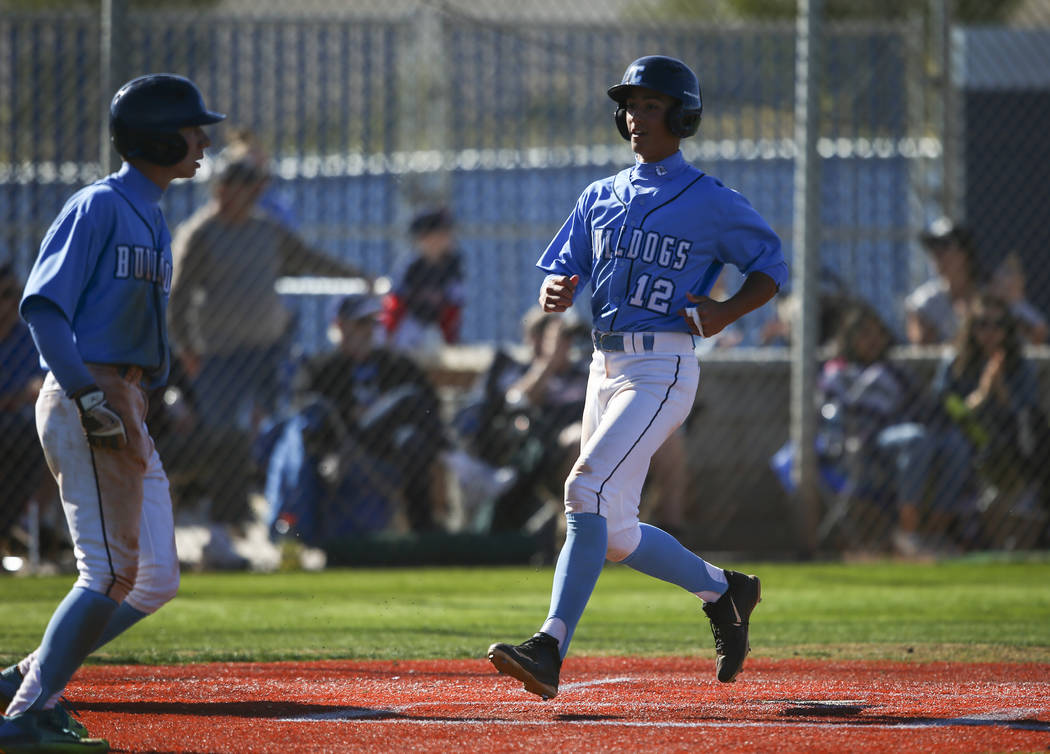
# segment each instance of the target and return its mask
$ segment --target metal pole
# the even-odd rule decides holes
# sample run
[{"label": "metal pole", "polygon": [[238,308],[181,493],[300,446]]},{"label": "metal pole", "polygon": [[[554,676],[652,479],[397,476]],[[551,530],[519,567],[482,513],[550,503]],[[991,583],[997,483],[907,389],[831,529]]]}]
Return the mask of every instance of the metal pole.
[{"label": "metal pole", "polygon": [[952,29],[954,14],[953,0],[941,0],[937,27],[941,56],[942,116],[941,133],[943,156],[943,213],[957,222],[963,221],[962,187],[964,179],[960,149],[962,126],[961,118],[962,114],[955,88],[956,74],[953,50]]},{"label": "metal pole", "polygon": [[127,0],[102,0],[100,24],[101,35],[101,77],[100,81],[102,106],[101,110],[102,118],[100,133],[100,165],[103,175],[119,169],[120,160],[110,143],[108,116],[110,102],[114,93],[125,81],[125,21],[127,13]]},{"label": "metal pole", "polygon": [[[424,116],[426,121],[425,148],[439,155],[447,155],[452,145],[451,108],[449,104],[454,94],[447,76],[441,74],[448,69],[447,60],[450,52],[446,47],[446,17],[440,5],[423,3],[415,15],[414,41],[407,54],[400,56],[399,73],[402,96],[397,117],[401,127],[395,148],[407,151],[419,149],[421,135],[418,124]],[[403,199],[408,205],[429,204],[449,201],[451,175],[447,165],[442,164],[433,170],[421,173],[401,183]]]},{"label": "metal pole", "polygon": [[791,400],[791,437],[797,451],[796,464],[792,470],[798,490],[798,517],[803,546],[807,552],[813,553],[817,547],[816,535],[820,511],[819,484],[815,448],[816,418],[812,397],[815,380],[819,299],[816,281],[819,258],[819,166],[817,154],[819,95],[817,84],[820,66],[821,30],[820,26],[821,0],[799,0],[797,25],[795,103],[795,148],[793,247],[793,290],[798,303],[791,344],[792,365]]},{"label": "metal pole", "polygon": [[40,519],[40,504],[35,498],[30,500],[27,507],[28,545],[28,557],[29,573],[35,574],[40,572],[41,564]]}]

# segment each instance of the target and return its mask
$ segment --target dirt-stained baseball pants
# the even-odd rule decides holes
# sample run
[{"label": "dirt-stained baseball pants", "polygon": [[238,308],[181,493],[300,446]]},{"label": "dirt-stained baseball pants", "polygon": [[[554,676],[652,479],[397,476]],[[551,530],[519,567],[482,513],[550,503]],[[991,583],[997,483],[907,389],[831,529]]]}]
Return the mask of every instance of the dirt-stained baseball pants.
[{"label": "dirt-stained baseball pants", "polygon": [[57,481],[73,545],[79,575],[75,586],[96,591],[149,615],[175,596],[180,578],[174,535],[173,511],[168,480],[145,423],[147,400],[140,368],[91,364],[87,366],[112,407],[121,415],[127,429],[128,445],[120,450],[94,448],[88,445],[76,407],[49,372],[36,403],[37,429],[47,462]]}]

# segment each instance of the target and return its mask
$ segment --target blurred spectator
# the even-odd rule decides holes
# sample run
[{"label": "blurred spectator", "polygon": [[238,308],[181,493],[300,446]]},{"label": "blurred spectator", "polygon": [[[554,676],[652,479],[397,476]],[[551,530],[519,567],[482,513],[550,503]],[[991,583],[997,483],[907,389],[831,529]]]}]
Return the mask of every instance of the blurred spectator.
[{"label": "blurred spectator", "polygon": [[253,435],[261,419],[273,413],[281,390],[280,374],[288,359],[289,344],[294,332],[294,318],[273,287],[278,277],[286,275],[361,276],[358,270],[311,247],[299,237],[260,212],[255,204],[267,185],[268,176],[251,157],[243,158],[224,164],[214,181],[212,200],[177,228],[173,242],[175,272],[169,307],[170,328],[174,345],[192,382],[200,420],[205,426],[234,429]]},{"label": "blurred spectator", "polygon": [[36,432],[34,405],[45,374],[39,365],[39,357],[28,328],[19,316],[18,305],[22,288],[10,265],[0,265],[0,476],[4,481],[4,489],[0,499],[0,554],[9,554],[14,548],[13,529],[26,510],[26,505],[51,477],[46,473],[44,456]]},{"label": "blurred spectator", "polygon": [[[917,555],[929,545],[923,537],[930,533],[920,527],[920,514],[928,513],[933,533],[942,536],[948,527],[944,522],[960,515],[960,509],[970,500],[969,445],[962,433],[936,419],[936,406],[912,374],[889,358],[894,335],[876,311],[866,304],[855,303],[845,311],[831,342],[831,357],[821,366],[815,398],[819,413],[816,447],[822,483],[832,501],[821,526],[827,533],[842,528],[847,538],[845,545],[865,544],[881,548],[891,546],[903,554]],[[773,465],[789,492],[794,490],[790,472],[795,450],[789,442],[774,456]]]},{"label": "blurred spectator", "polygon": [[958,335],[955,356],[942,364],[934,381],[934,390],[954,424],[964,432],[975,450],[974,462],[985,491],[991,498],[1000,497],[1010,501],[1007,506],[1017,511],[1037,505],[1036,498],[1045,491],[1050,430],[1040,399],[1037,376],[1033,367],[1024,357],[1022,341],[1007,301],[986,292],[977,298]]},{"label": "blurred spectator", "polygon": [[177,519],[183,524],[206,524],[210,535],[204,545],[201,566],[207,569],[239,569],[249,567],[249,562],[235,551],[231,538],[243,535],[242,526],[250,517],[250,494],[255,484],[255,471],[250,440],[245,434],[205,425],[201,422],[192,383],[178,357],[173,357],[167,384],[149,394],[146,422],[162,457],[171,487]]},{"label": "blurred spectator", "polygon": [[920,235],[920,241],[932,259],[937,275],[921,285],[907,296],[905,303],[907,336],[912,344],[950,344],[957,334],[958,326],[981,283],[973,238],[969,230],[941,217]]},{"label": "blurred spectator", "polygon": [[412,219],[408,230],[413,246],[413,255],[394,276],[391,290],[383,300],[382,322],[390,345],[399,350],[415,350],[430,351],[443,345],[459,342],[462,310],[464,300],[462,258],[456,244],[454,222],[450,211],[445,207],[421,212]]},{"label": "blurred spectator", "polygon": [[[900,553],[912,555],[929,546],[924,537],[936,537],[941,545],[953,519],[958,516],[971,498],[965,493],[972,477],[969,471],[970,449],[963,434],[937,420],[937,408],[912,374],[888,358],[894,336],[876,311],[866,305],[856,305],[845,313],[834,341],[834,356],[823,365],[817,389],[821,415],[819,445],[822,461],[829,464],[832,478],[841,477],[841,492],[857,504],[873,504],[872,514],[896,524],[891,542]],[[928,530],[920,526],[920,516],[926,512]],[[869,530],[876,533],[879,527],[869,526]]]},{"label": "blurred spectator", "polygon": [[1026,294],[1026,275],[1020,255],[1016,252],[1009,252],[994,271],[989,290],[1007,302],[1014,318],[1019,332],[1027,343],[1038,344],[1045,343],[1050,333],[1050,326],[1045,315],[1030,302]]},{"label": "blurred spectator", "polygon": [[398,509],[403,509],[409,527],[417,532],[437,529],[434,501],[435,462],[446,443],[438,398],[428,378],[412,360],[377,344],[379,301],[370,295],[354,294],[339,299],[333,317],[338,336],[337,348],[308,360],[294,378],[295,414],[284,424],[270,459],[266,490],[271,509],[271,531],[277,535],[295,534],[308,544],[319,544],[327,538],[380,531],[388,527]]},{"label": "blurred spectator", "polygon": [[[222,163],[235,162],[245,158],[251,160],[262,173],[270,174],[271,158],[253,130],[247,127],[227,127],[228,137],[227,144],[220,156]],[[294,232],[298,230],[299,224],[291,202],[271,176],[257,202],[258,210],[285,228]]]},{"label": "blurred spectator", "polygon": [[[447,462],[461,480],[468,479],[469,494],[488,498],[467,501],[480,512],[474,527],[496,531],[518,530],[550,499],[560,500],[565,474],[577,454],[574,448],[579,444],[579,419],[585,398],[591,350],[589,330],[572,314],[544,314],[538,306],[528,311],[523,319],[523,339],[528,351],[523,360],[500,348],[467,406],[460,411],[455,421],[463,452],[446,455]],[[492,483],[469,485],[487,472]]]}]

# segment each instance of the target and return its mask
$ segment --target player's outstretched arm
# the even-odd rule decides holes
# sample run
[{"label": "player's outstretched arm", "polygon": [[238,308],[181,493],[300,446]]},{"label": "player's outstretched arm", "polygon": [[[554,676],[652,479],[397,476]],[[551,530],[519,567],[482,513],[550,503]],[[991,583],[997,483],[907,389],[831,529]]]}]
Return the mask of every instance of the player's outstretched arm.
[{"label": "player's outstretched arm", "polygon": [[572,306],[576,288],[579,282],[579,275],[575,274],[571,276],[558,275],[554,274],[546,277],[542,283],[539,298],[539,302],[544,312],[552,313],[563,312]]}]

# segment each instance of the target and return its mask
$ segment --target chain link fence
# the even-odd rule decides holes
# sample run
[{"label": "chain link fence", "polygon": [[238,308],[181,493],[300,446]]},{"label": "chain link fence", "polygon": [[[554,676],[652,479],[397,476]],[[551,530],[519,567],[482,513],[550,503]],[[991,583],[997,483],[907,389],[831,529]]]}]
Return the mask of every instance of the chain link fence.
[{"label": "chain link fence", "polygon": [[[152,396],[150,425],[171,480],[178,516],[238,533],[261,522],[270,538],[327,547],[330,562],[400,557],[375,545],[376,535],[471,536],[460,557],[491,548],[510,558],[549,555],[588,353],[587,312],[546,327],[530,315],[540,277],[533,265],[587,183],[630,165],[632,154],[616,132],[606,91],[636,57],[657,52],[682,58],[699,73],[705,106],[700,135],[682,144],[686,158],[743,193],[776,230],[794,259],[796,4],[723,0],[704,8],[663,0],[576,4],[534,0],[477,4],[448,0],[269,3],[27,3],[0,1],[0,260],[7,271],[0,335],[5,494],[0,534],[6,555],[24,557],[29,547],[60,550],[64,523],[32,433],[33,374],[16,348],[17,297],[50,222],[73,191],[119,166],[108,144],[107,106],[117,85],[142,73],[167,71],[189,76],[227,120],[209,130],[213,146],[196,179],[173,183],[162,201],[177,263],[169,310],[174,366],[170,385]],[[823,4],[817,83],[818,225],[816,290],[785,289],[778,299],[697,348],[703,375],[694,416],[655,459],[642,511],[696,548],[774,553],[867,549],[905,552],[1046,546],[1050,282],[1042,260],[1050,239],[1041,215],[1049,199],[1037,166],[1050,162],[1040,128],[1050,113],[1050,4],[1045,1]],[[818,378],[808,394],[817,423],[818,509],[804,511],[789,427],[790,344],[801,295],[819,304]],[[527,392],[530,368],[555,358],[562,366],[556,381]],[[727,268],[717,290],[731,296],[742,279]]]}]

